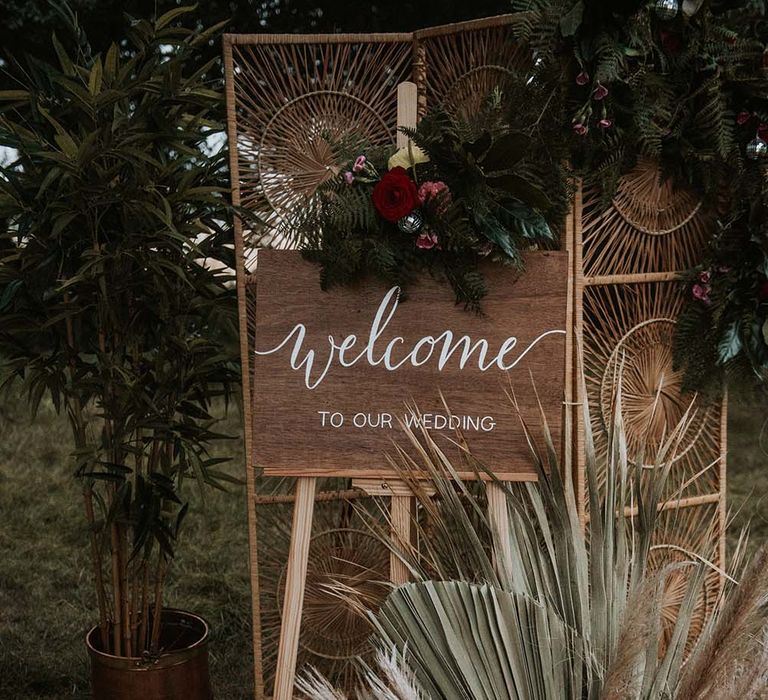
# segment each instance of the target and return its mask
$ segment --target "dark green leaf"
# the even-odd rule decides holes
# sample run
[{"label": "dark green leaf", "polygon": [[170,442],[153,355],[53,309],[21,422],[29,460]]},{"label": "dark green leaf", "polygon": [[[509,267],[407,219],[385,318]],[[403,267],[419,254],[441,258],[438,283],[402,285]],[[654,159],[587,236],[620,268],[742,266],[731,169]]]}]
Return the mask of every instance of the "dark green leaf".
[{"label": "dark green leaf", "polygon": [[560,29],[563,37],[570,37],[575,36],[581,26],[584,9],[584,2],[580,0],[573,5],[573,6],[566,14],[561,17],[560,22]]},{"label": "dark green leaf", "polygon": [[718,363],[723,364],[735,358],[742,349],[743,345],[741,335],[741,323],[737,320],[731,323],[725,330],[718,344]]},{"label": "dark green leaf", "polygon": [[509,195],[534,208],[545,210],[552,204],[544,191],[517,175],[513,174],[506,174],[495,177],[488,178],[487,182],[491,186],[502,190]]},{"label": "dark green leaf", "polygon": [[495,140],[481,161],[482,167],[486,175],[511,168],[525,156],[529,147],[530,139],[527,135],[520,132],[513,132],[505,135]]}]

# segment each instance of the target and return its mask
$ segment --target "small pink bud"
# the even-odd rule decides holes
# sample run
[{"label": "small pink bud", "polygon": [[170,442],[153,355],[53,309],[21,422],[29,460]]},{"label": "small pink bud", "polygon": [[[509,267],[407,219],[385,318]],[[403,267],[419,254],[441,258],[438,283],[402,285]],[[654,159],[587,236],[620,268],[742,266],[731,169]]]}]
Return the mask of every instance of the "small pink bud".
[{"label": "small pink bud", "polygon": [[584,86],[589,82],[590,78],[589,74],[583,70],[579,73],[578,73],[575,79],[576,84],[580,86]]},{"label": "small pink bud", "polygon": [[437,235],[427,232],[423,232],[416,238],[416,247],[421,249],[428,250],[437,247],[439,248]]},{"label": "small pink bud", "polygon": [[752,117],[751,113],[746,111],[742,111],[736,116],[736,121],[737,125],[742,126],[749,122]]},{"label": "small pink bud", "polygon": [[694,298],[703,302],[704,304],[708,305],[710,304],[709,289],[707,286],[699,284],[694,284],[692,288],[692,294]]},{"label": "small pink bud", "polygon": [[347,185],[352,185],[354,181],[354,176],[353,172],[349,171],[348,171],[343,174],[343,176],[344,180]]},{"label": "small pink bud", "polygon": [[700,272],[698,276],[699,281],[703,284],[708,285],[711,281],[711,273],[708,269]]},{"label": "small pink bud", "polygon": [[451,202],[451,193],[445,182],[441,181],[426,181],[419,187],[418,194],[419,200],[422,205],[437,204],[437,214],[444,214]]},{"label": "small pink bud", "polygon": [[360,172],[364,169],[366,162],[366,157],[363,155],[361,155],[356,158],[352,170],[356,173]]},{"label": "small pink bud", "polygon": [[597,125],[603,129],[607,129],[611,127],[612,127],[613,123],[611,119],[606,117],[600,119]]},{"label": "small pink bud", "polygon": [[594,100],[599,101],[603,100],[609,93],[608,88],[603,85],[598,83],[593,91],[592,96]]},{"label": "small pink bud", "polygon": [[582,123],[573,123],[573,129],[574,133],[579,136],[585,136],[589,130],[587,126]]}]

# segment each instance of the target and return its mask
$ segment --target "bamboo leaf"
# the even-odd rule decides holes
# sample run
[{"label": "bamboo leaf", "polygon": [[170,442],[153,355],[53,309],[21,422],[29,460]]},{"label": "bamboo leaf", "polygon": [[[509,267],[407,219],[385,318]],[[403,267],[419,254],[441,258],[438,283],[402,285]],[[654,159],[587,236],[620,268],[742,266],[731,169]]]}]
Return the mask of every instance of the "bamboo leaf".
[{"label": "bamboo leaf", "polygon": [[155,23],[155,31],[160,31],[169,25],[178,18],[193,11],[197,8],[197,4],[194,5],[184,6],[172,9],[159,17]]},{"label": "bamboo leaf", "polygon": [[0,90],[0,102],[12,102],[23,101],[29,99],[30,95],[29,91],[17,89],[15,90]]},{"label": "bamboo leaf", "polygon": [[91,67],[88,83],[88,89],[90,94],[95,97],[100,93],[103,80],[103,67],[100,55],[96,59]]},{"label": "bamboo leaf", "polygon": [[66,76],[73,77],[77,74],[73,63],[54,32],[52,35],[52,43],[62,69]]},{"label": "bamboo leaf", "polygon": [[110,83],[115,79],[118,71],[119,49],[116,43],[112,43],[109,47],[105,56],[103,75],[105,80]]}]

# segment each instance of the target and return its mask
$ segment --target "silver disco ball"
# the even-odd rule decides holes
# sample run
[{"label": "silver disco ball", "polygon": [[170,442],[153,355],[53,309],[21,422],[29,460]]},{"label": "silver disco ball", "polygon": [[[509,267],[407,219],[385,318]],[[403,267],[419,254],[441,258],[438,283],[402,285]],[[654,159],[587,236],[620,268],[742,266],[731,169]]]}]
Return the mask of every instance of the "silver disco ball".
[{"label": "silver disco ball", "polygon": [[768,143],[757,135],[753,140],[748,143],[746,147],[746,157],[752,160],[759,160],[765,158],[768,154]]},{"label": "silver disco ball", "polygon": [[657,17],[662,20],[672,20],[678,15],[679,9],[679,4],[678,0],[656,0],[654,11]]},{"label": "silver disco ball", "polygon": [[424,222],[423,216],[420,211],[417,209],[398,220],[397,224],[400,231],[407,234],[417,234],[422,227]]}]

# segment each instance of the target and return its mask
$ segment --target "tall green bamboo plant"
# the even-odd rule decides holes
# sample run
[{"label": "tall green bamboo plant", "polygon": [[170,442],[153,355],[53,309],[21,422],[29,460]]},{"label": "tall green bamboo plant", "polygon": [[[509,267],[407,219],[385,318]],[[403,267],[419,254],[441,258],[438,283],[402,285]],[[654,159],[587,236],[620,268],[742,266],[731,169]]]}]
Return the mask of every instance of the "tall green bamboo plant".
[{"label": "tall green bamboo plant", "polygon": [[[544,420],[543,454],[526,427],[539,480],[534,484],[505,486],[509,519],[508,532],[499,532],[487,518],[482,503],[483,486],[465,483],[457,476],[474,462],[456,467],[426,430],[417,435],[406,429],[413,457],[401,449],[394,463],[406,478],[428,473],[436,498],[412,479],[421,515],[416,522],[421,550],[400,552],[416,582],[395,589],[372,619],[377,631],[374,642],[379,648],[375,666],[363,668],[367,684],[357,696],[382,700],[539,700],[722,699],[764,697],[767,691],[768,633],[768,550],[763,549],[734,584],[743,554],[743,537],[734,555],[731,573],[721,572],[725,585],[713,615],[693,645],[689,627],[708,566],[690,552],[690,560],[656,572],[649,571],[648,560],[669,470],[690,419],[685,417],[651,458],[652,475],[641,476],[648,458],[629,459],[621,418],[621,395],[615,397],[616,417],[610,429],[606,489],[599,489],[595,476],[598,466],[585,407],[586,451],[590,518],[585,532],[580,522],[571,479],[563,476],[557,453]],[[673,567],[689,569],[689,585],[668,644],[660,654],[663,586]],[[345,696],[312,671],[299,682],[303,691],[314,700],[344,700]]]},{"label": "tall green bamboo plant", "polygon": [[190,8],[178,8],[154,21],[132,21],[124,44],[112,44],[103,56],[93,54],[73,14],[62,9],[69,35],[53,39],[59,63],[55,67],[33,59],[14,69],[19,88],[0,93],[0,143],[18,155],[0,171],[0,355],[5,382],[20,381],[34,411],[46,395],[71,423],[76,473],[82,483],[85,515],[88,520],[103,649],[120,656],[137,656],[158,651],[164,581],[187,507],[181,486],[192,476],[201,485],[220,487],[231,478],[208,453],[212,442],[226,437],[215,432],[210,402],[228,394],[238,379],[235,357],[236,315],[230,273],[232,257],[228,241],[225,156],[205,150],[212,136],[221,132],[222,96],[208,84],[213,64],[199,65],[198,52],[218,29],[199,32],[179,27],[179,20]]}]

